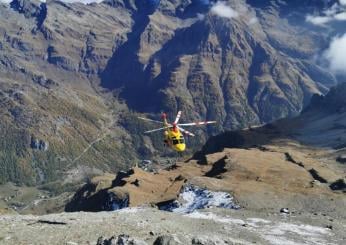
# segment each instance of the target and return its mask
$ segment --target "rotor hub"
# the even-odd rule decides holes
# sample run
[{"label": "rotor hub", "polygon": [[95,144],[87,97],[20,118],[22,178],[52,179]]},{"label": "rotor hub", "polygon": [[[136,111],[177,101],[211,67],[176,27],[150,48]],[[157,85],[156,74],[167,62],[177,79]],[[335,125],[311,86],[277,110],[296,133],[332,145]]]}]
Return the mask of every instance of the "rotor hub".
[{"label": "rotor hub", "polygon": [[175,123],[171,124],[173,125],[173,131],[176,132],[177,132],[177,124]]}]

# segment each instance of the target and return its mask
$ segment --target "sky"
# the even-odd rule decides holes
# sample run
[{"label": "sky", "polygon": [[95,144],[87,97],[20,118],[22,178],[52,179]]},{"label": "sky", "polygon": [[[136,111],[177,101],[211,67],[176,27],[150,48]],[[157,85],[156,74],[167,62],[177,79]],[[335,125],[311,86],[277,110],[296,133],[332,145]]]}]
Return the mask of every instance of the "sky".
[{"label": "sky", "polygon": [[337,36],[333,38],[328,49],[322,54],[323,58],[327,59],[329,63],[329,67],[332,72],[336,74],[345,74],[346,76],[346,31],[345,34],[341,36]]},{"label": "sky", "polygon": [[[334,36],[331,40],[329,46],[323,53],[319,55],[319,58],[328,61],[330,71],[335,74],[339,74],[346,75],[346,26],[343,34]],[[314,25],[319,26],[326,27],[334,22],[346,22],[346,0],[340,0],[340,5],[336,4],[327,9],[320,15],[307,15],[306,21]]]},{"label": "sky", "polygon": [[307,15],[306,20],[306,21],[311,23],[315,25],[325,26],[327,24],[333,21],[345,21],[346,19],[346,0],[342,0],[340,1],[341,5],[335,4],[333,6],[326,10],[320,15]]}]

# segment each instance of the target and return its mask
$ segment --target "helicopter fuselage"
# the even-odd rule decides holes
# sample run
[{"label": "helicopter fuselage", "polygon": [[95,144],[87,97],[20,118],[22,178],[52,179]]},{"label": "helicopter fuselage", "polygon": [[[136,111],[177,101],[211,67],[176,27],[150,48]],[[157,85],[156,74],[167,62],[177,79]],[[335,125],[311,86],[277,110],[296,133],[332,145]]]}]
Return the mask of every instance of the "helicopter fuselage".
[{"label": "helicopter fuselage", "polygon": [[[178,152],[182,152],[186,150],[186,145],[185,140],[183,134],[194,137],[196,135],[194,134],[183,128],[183,127],[194,126],[198,126],[217,123],[215,122],[217,121],[207,121],[187,123],[179,123],[179,120],[181,116],[181,111],[178,111],[177,115],[173,123],[169,123],[168,124],[166,112],[162,114],[163,123],[162,127],[150,130],[145,131],[146,134],[161,131],[165,132],[164,133],[164,142],[165,146],[168,146],[174,150]],[[151,119],[142,117],[137,117],[142,120],[161,124],[161,122],[156,120]]]},{"label": "helicopter fuselage", "polygon": [[164,132],[165,144],[166,144],[176,151],[181,152],[183,152],[184,151],[186,147],[185,140],[183,135],[178,128],[173,127],[165,131]]}]

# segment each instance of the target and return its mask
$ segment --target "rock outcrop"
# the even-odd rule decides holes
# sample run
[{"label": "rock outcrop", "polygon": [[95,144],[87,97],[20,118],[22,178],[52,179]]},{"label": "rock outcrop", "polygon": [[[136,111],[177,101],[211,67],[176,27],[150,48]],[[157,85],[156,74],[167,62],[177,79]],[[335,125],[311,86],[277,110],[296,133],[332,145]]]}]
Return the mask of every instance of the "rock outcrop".
[{"label": "rock outcrop", "polygon": [[103,237],[99,237],[97,241],[96,245],[147,245],[147,243],[143,241],[137,240],[129,237],[128,235],[123,234],[116,237],[114,236],[108,239],[104,239]]}]

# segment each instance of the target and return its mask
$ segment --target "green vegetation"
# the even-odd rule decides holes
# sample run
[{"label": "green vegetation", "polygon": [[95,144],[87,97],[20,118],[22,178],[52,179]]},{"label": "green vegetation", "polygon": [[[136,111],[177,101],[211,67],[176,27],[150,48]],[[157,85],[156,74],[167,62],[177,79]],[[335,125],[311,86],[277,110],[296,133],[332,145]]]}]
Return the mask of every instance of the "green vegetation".
[{"label": "green vegetation", "polygon": [[69,183],[63,184],[59,181],[55,181],[57,182],[51,182],[43,185],[38,188],[41,190],[47,191],[50,193],[55,196],[59,195],[65,192],[74,192],[79,188],[80,188],[83,183]]},{"label": "green vegetation", "polygon": [[[133,166],[138,158],[133,146],[137,139],[131,139],[128,134],[118,128],[110,129],[111,124],[110,117],[105,117],[109,111],[101,102],[94,97],[81,94],[76,100],[59,97],[59,93],[48,94],[44,93],[34,100],[27,100],[25,104],[18,104],[14,99],[8,98],[4,92],[3,96],[7,98],[6,105],[0,108],[1,115],[0,120],[0,184],[12,182],[18,185],[39,186],[57,194],[66,191],[71,191],[77,188],[76,183],[70,184],[62,184],[62,179],[69,170],[77,169],[81,166],[91,169],[116,172]],[[47,141],[48,149],[33,149],[31,143],[33,139]],[[34,124],[22,124],[22,118],[32,118],[36,120]],[[20,108],[20,114],[12,114],[8,113],[13,107]],[[80,174],[93,174],[88,172]]]},{"label": "green vegetation", "polygon": [[30,164],[27,159],[29,152],[27,151],[28,143],[30,136],[26,130],[19,129],[14,127],[9,124],[7,120],[3,120],[0,124],[0,184],[10,181],[17,183],[33,184],[32,174],[32,170]]}]

